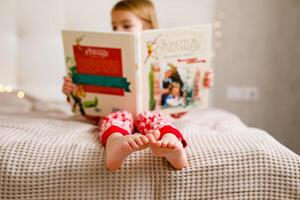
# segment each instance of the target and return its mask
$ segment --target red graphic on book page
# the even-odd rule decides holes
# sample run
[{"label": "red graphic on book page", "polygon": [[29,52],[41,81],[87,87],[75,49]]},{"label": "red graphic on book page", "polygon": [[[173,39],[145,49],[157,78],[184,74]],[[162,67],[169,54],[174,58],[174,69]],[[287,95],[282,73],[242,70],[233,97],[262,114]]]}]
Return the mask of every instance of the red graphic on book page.
[{"label": "red graphic on book page", "polygon": [[[108,48],[94,47],[88,46],[74,45],[73,47],[74,55],[76,63],[76,69],[78,74],[84,74],[97,75],[106,76],[121,77],[123,76],[122,71],[122,64],[121,49]],[[100,93],[124,96],[124,89],[120,88],[107,87],[88,85],[83,85],[85,92]]]}]

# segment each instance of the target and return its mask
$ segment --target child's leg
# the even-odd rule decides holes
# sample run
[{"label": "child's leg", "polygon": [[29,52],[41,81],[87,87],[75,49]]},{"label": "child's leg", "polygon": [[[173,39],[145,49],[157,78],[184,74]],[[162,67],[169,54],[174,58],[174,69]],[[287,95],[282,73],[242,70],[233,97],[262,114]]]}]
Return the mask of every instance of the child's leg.
[{"label": "child's leg", "polygon": [[113,171],[119,169],[124,161],[127,157],[129,155],[135,151],[143,149],[147,147],[149,140],[146,136],[135,134],[132,135],[133,129],[133,119],[131,114],[125,111],[119,111],[110,114],[106,117],[102,118],[99,124],[99,134],[102,144],[106,146],[106,165],[109,170]]},{"label": "child's leg", "polygon": [[[137,128],[139,132],[146,135],[150,141],[150,147],[154,156],[164,157],[177,169],[181,169],[186,166],[187,163],[184,148],[186,146],[186,142],[183,137],[179,130],[172,125],[160,112],[146,112],[139,115],[135,123]],[[160,134],[157,136],[157,132]]]}]

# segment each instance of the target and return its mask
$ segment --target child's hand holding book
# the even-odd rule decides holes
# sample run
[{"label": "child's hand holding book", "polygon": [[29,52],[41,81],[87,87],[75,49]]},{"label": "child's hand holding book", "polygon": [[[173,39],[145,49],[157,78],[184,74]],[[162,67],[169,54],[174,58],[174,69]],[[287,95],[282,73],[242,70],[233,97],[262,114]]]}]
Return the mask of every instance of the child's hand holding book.
[{"label": "child's hand holding book", "polygon": [[71,78],[72,77],[66,76],[65,75],[64,80],[62,90],[64,94],[68,96],[69,95],[73,92],[75,91],[76,87],[76,86],[73,82]]},{"label": "child's hand holding book", "polygon": [[212,69],[208,69],[205,74],[204,81],[204,86],[208,88],[211,88],[213,86],[214,82],[214,71]]}]

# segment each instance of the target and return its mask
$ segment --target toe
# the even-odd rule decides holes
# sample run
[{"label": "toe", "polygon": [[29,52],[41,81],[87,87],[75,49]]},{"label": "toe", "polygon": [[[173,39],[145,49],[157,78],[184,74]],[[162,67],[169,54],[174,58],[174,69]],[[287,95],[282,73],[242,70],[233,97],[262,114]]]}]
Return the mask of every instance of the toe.
[{"label": "toe", "polygon": [[130,146],[131,146],[133,150],[135,150],[139,148],[139,145],[133,140],[129,140],[128,142]]},{"label": "toe", "polygon": [[160,141],[154,141],[156,142],[152,143],[154,147],[157,147],[158,148],[162,146],[162,142]]},{"label": "toe", "polygon": [[146,136],[142,135],[144,136],[140,136],[140,138],[144,144],[148,144],[149,142],[149,140]]},{"label": "toe", "polygon": [[143,146],[144,144],[141,138],[137,136],[137,137],[134,138],[135,143],[139,146]]},{"label": "toe", "polygon": [[183,146],[181,142],[176,142],[174,145],[173,149],[175,150],[179,150],[178,151],[182,149]]},{"label": "toe", "polygon": [[124,142],[122,145],[122,149],[126,151],[132,151],[133,149],[129,143],[128,142]]},{"label": "toe", "polygon": [[153,135],[156,140],[159,139],[160,135],[160,131],[158,130],[154,130],[152,134],[153,134]]},{"label": "toe", "polygon": [[160,145],[164,148],[166,148],[167,147],[169,142],[167,141],[162,141],[162,145]]},{"label": "toe", "polygon": [[171,149],[174,148],[175,144],[174,142],[170,141],[167,146],[167,147]]},{"label": "toe", "polygon": [[151,145],[152,144],[156,142],[156,141],[153,135],[151,134],[147,134],[146,136],[148,139]]}]

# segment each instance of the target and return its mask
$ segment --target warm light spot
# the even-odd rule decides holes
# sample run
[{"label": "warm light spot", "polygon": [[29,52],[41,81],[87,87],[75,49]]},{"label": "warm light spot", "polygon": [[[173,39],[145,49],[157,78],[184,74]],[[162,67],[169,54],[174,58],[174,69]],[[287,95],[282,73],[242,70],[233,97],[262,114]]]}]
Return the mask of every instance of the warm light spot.
[{"label": "warm light spot", "polygon": [[220,48],[222,45],[223,44],[219,41],[217,41],[216,40],[215,45],[216,48]]},{"label": "warm light spot", "polygon": [[222,32],[220,31],[216,31],[215,33],[215,37],[219,38],[222,37]]},{"label": "warm light spot", "polygon": [[20,98],[24,98],[25,94],[23,91],[19,91],[17,94],[18,97]]},{"label": "warm light spot", "polygon": [[217,28],[221,28],[222,25],[220,21],[215,21],[214,23],[214,27]]},{"label": "warm light spot", "polygon": [[222,11],[220,11],[217,16],[219,19],[223,19],[225,17],[225,13]]},{"label": "warm light spot", "polygon": [[5,88],[1,83],[0,86],[0,92],[5,92]]},{"label": "warm light spot", "polygon": [[5,89],[5,91],[9,93],[13,91],[13,90],[12,86],[6,86]]}]

